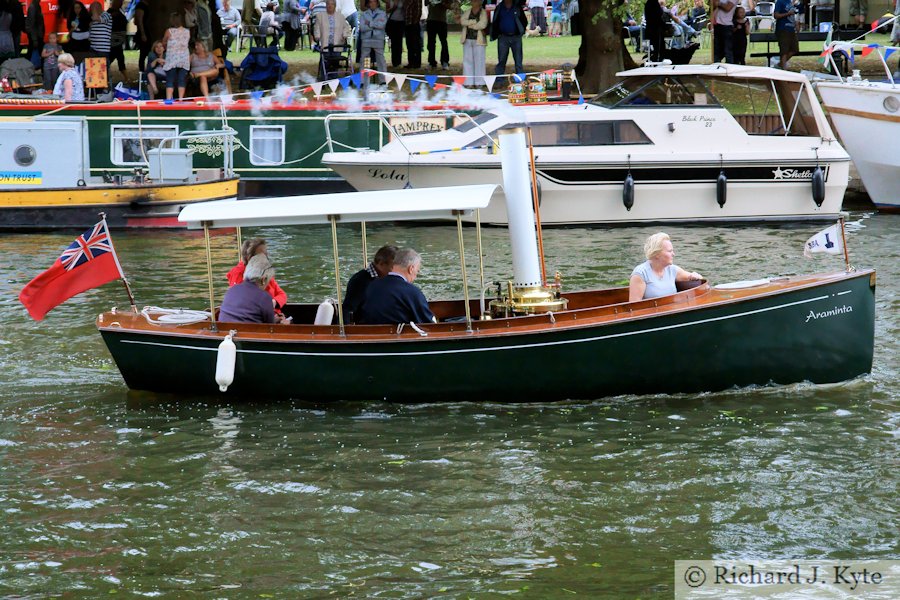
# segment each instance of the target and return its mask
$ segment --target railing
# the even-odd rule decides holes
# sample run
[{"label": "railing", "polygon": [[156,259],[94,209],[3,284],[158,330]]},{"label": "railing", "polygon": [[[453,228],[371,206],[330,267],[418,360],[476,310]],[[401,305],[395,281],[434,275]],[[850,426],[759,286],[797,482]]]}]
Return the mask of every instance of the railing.
[{"label": "railing", "polygon": [[[878,55],[884,69],[887,79],[890,83],[891,87],[896,88],[897,84],[889,67],[885,55],[886,47],[881,46],[877,47],[871,47],[867,44],[857,43],[858,37],[848,42],[832,41],[824,50],[831,50],[827,56],[832,69],[842,83],[846,82],[848,79],[843,76],[839,67],[834,58],[835,53],[845,49],[854,52],[857,50],[869,49]],[[897,15],[879,26],[879,28],[890,25],[900,19],[900,15]]]}]

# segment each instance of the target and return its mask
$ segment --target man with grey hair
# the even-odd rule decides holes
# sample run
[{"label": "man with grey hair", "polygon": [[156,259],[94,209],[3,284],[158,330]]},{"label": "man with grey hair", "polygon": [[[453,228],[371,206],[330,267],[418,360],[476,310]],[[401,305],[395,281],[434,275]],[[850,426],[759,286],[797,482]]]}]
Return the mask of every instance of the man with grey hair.
[{"label": "man with grey hair", "polygon": [[410,248],[403,248],[396,252],[391,270],[386,276],[371,282],[368,286],[365,296],[365,310],[362,323],[371,324],[387,324],[437,322],[424,295],[419,288],[413,285],[421,266],[421,259],[418,253]]},{"label": "man with grey hair", "polygon": [[264,290],[274,275],[274,270],[266,254],[257,254],[249,259],[245,269],[243,282],[229,288],[224,297],[220,309],[218,321],[252,323],[276,323],[272,297]]}]

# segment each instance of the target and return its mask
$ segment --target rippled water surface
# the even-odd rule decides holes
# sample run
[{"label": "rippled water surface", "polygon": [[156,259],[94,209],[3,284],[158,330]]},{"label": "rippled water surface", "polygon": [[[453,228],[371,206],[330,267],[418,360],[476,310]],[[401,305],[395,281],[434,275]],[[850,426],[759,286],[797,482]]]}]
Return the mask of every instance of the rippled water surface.
[{"label": "rippled water surface", "polygon": [[[875,367],[871,376],[832,386],[799,385],[698,395],[608,398],[576,403],[543,403],[538,389],[528,403],[507,403],[508,398],[463,397],[455,404],[255,404],[129,393],[93,325],[97,312],[127,304],[121,286],[112,283],[66,302],[40,323],[31,322],[15,296],[29,279],[52,263],[77,232],[1,236],[0,320],[0,596],[265,598],[374,597],[671,598],[673,560],[697,558],[900,558],[897,543],[898,438],[898,274],[900,217],[854,213],[849,240],[854,265],[878,268]],[[803,259],[801,245],[820,225],[725,228],[666,227],[676,243],[676,263],[721,282],[784,273],[842,269],[840,258]],[[195,234],[117,232],[113,236],[140,305],[205,307],[207,287],[202,237]],[[545,230],[547,262],[571,289],[624,283],[651,228]],[[294,301],[317,301],[332,293],[331,243],[327,229],[253,231],[268,238],[279,281]],[[431,299],[460,296],[455,228],[381,225],[368,227],[370,248],[389,241],[418,248],[426,261],[418,282]],[[507,278],[512,272],[505,230],[486,230],[487,278]],[[219,298],[226,270],[236,261],[233,235],[213,238]],[[356,230],[341,228],[345,277],[362,263]],[[465,231],[470,275],[477,272],[473,230]]]}]

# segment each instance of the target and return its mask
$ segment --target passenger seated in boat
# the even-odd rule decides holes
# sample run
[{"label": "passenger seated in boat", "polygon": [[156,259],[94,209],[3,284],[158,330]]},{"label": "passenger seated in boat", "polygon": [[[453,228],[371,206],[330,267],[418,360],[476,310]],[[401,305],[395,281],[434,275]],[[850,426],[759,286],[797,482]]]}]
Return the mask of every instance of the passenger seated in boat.
[{"label": "passenger seated in boat", "polygon": [[660,232],[650,236],[645,243],[644,251],[648,260],[636,267],[632,273],[629,286],[629,302],[665,296],[677,293],[676,281],[701,280],[702,276],[695,272],[688,272],[674,264],[674,249],[668,234]]},{"label": "passenger seated in boat", "polygon": [[265,289],[268,284],[274,277],[274,268],[265,254],[259,254],[249,259],[244,271],[244,279],[242,283],[229,288],[224,297],[219,312],[219,321],[247,323],[276,323],[276,318],[271,297]]},{"label": "passenger seated in boat", "polygon": [[352,276],[348,282],[343,307],[344,319],[348,322],[362,322],[362,312],[367,288],[372,281],[384,277],[391,271],[398,248],[392,245],[383,245],[375,254],[372,261],[369,265]]},{"label": "passenger seated in boat", "polygon": [[[245,276],[245,267],[250,259],[256,255],[260,255],[268,256],[267,251],[267,244],[266,240],[260,238],[244,240],[241,249],[241,259],[237,265],[231,269],[227,275],[229,286],[233,286],[243,283]],[[287,295],[273,278],[264,289],[271,295],[276,315],[282,315],[281,310],[287,302]]]},{"label": "passenger seated in boat", "polygon": [[437,322],[424,295],[419,288],[413,285],[421,266],[421,258],[415,250],[404,247],[396,252],[391,270],[385,277],[371,281],[366,291],[363,324],[388,324]]}]

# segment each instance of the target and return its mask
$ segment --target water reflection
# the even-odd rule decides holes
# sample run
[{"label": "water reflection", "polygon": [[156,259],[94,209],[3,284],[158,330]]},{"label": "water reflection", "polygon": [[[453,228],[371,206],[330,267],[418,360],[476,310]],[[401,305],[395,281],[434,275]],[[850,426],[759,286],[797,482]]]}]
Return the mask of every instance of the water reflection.
[{"label": "water reflection", "polygon": [[[893,557],[896,552],[896,468],[900,430],[896,357],[898,349],[897,217],[854,215],[866,227],[850,230],[851,261],[879,269],[875,368],[871,376],[831,386],[800,385],[695,395],[609,398],[590,402],[503,404],[501,399],[465,398],[447,405],[336,404],[235,402],[224,397],[192,398],[127,391],[92,324],[97,312],[125,302],[121,288],[111,284],[64,303],[39,324],[28,321],[15,296],[26,281],[49,265],[73,234],[0,235],[0,272],[0,373],[0,530],[7,552],[0,557],[0,594],[39,597],[66,592],[91,597],[108,594],[327,597],[486,597],[514,593],[523,597],[671,597],[672,560],[696,557]],[[802,259],[801,246],[818,225],[665,228],[674,239],[678,263],[720,282],[791,272],[841,269],[841,258]],[[116,232],[116,244],[141,304],[205,308],[207,283],[202,237],[191,234]],[[615,228],[546,230],[547,270],[562,272],[564,290],[622,283],[641,258],[642,242],[656,227]],[[273,228],[244,233],[267,237],[282,285],[294,301],[317,301],[333,293],[330,237],[324,227],[301,232]],[[461,296],[454,229],[385,224],[369,227],[369,248],[389,241],[416,247],[426,260],[419,282],[432,299]],[[489,279],[505,280],[513,270],[505,229],[484,231]],[[232,234],[213,238],[217,295],[225,292],[224,274],[237,260]],[[340,250],[345,278],[360,267],[359,232],[343,226]],[[469,273],[478,272],[473,229],[465,232]]]}]

